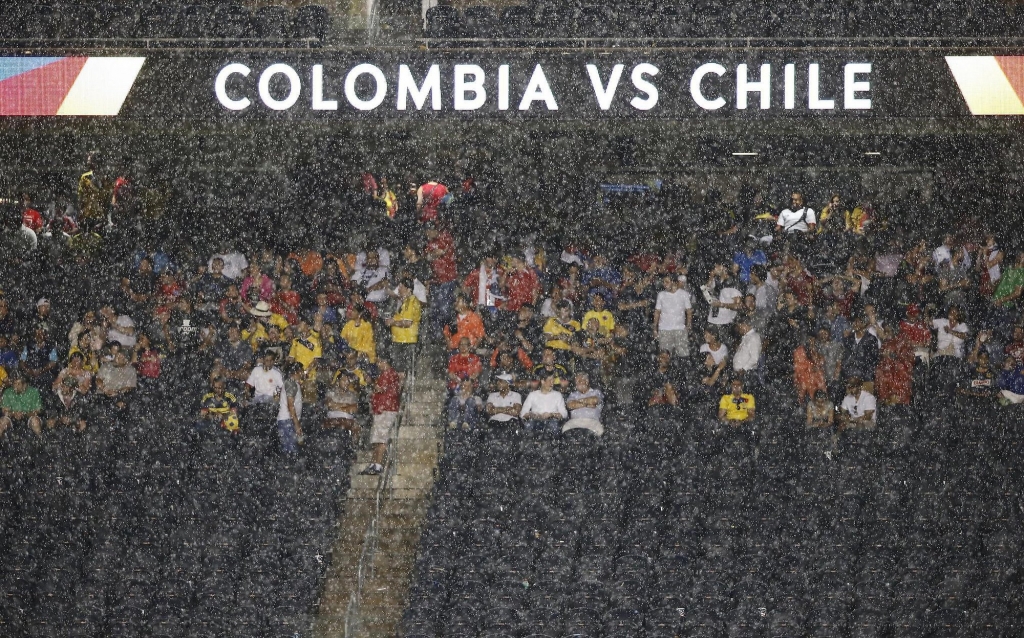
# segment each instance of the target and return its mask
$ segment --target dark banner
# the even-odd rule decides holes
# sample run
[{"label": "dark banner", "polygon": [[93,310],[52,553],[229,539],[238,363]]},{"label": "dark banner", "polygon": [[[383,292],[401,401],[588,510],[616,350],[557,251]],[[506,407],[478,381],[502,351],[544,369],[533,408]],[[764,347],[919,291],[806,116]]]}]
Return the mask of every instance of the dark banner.
[{"label": "dark banner", "polygon": [[267,119],[493,118],[618,119],[945,117],[1024,114],[1019,83],[1024,82],[1024,58],[991,55],[949,56],[930,50],[874,51],[856,50],[745,50],[741,52],[710,50],[640,53],[405,52],[364,55],[343,52],[263,53],[240,52],[164,53],[133,57],[0,58],[0,115],[85,115],[227,122]]}]

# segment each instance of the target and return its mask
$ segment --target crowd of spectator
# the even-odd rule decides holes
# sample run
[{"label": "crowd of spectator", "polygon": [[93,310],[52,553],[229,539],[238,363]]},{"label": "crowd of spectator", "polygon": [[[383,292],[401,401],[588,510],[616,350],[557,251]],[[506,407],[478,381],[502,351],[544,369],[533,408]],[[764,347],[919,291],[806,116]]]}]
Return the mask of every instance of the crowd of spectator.
[{"label": "crowd of spectator", "polygon": [[[373,460],[364,472],[381,472],[386,441],[392,436],[403,382],[421,340],[441,350],[450,393],[444,416],[451,429],[520,428],[545,435],[602,436],[605,401],[630,408],[638,426],[653,418],[679,418],[683,406],[733,427],[758,420],[765,395],[787,395],[800,405],[798,419],[810,428],[871,431],[889,406],[955,403],[973,411],[1020,409],[1024,399],[1023,253],[1004,250],[999,233],[962,226],[934,239],[884,224],[836,195],[818,212],[796,191],[788,207],[743,217],[724,210],[714,243],[689,250],[623,252],[619,247],[509,237],[493,248],[453,230],[450,213],[460,194],[433,180],[397,197],[384,180],[366,174],[361,185],[383,220],[410,219],[410,224],[352,251],[239,247],[228,241],[208,256],[143,237],[125,255],[122,275],[96,295],[96,286],[66,289],[61,300],[21,293],[0,296],[0,385],[3,389],[1,431],[23,427],[40,436],[59,426],[82,431],[113,419],[133,405],[194,402],[196,430],[227,436],[241,436],[239,414],[248,411],[276,424],[282,451],[294,454],[304,442],[303,406],[322,406],[323,424],[359,440],[362,424],[370,422]],[[78,212],[60,227],[72,249],[82,233],[111,234],[129,183],[105,184],[91,165],[79,182]],[[41,215],[25,200],[21,233],[43,231]]]}]

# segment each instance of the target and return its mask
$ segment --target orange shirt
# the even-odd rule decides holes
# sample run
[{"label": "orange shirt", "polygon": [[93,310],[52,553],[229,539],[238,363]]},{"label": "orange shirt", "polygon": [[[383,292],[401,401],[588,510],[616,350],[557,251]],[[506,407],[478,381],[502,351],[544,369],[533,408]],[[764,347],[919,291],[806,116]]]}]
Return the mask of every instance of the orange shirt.
[{"label": "orange shirt", "polygon": [[449,343],[449,347],[454,350],[458,348],[459,341],[463,338],[468,338],[472,347],[476,347],[479,342],[485,335],[485,329],[481,317],[475,312],[471,311],[463,315],[458,316],[457,321],[457,333],[451,334],[450,329],[446,326],[443,331]]}]

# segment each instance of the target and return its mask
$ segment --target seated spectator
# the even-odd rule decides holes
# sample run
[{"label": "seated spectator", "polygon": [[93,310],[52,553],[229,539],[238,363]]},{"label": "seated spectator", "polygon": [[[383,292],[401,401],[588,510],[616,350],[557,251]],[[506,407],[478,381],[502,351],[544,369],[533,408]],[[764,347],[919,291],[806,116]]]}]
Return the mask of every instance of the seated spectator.
[{"label": "seated spectator", "polygon": [[455,299],[456,320],[454,326],[444,326],[443,333],[450,349],[457,350],[460,342],[463,338],[468,340],[472,349],[476,348],[486,336],[483,322],[479,314],[472,310],[465,297],[459,296]]},{"label": "seated spectator", "polygon": [[86,407],[86,399],[80,391],[81,387],[75,377],[70,376],[60,376],[54,386],[54,394],[56,401],[52,415],[47,420],[47,427],[51,429],[59,425],[66,427],[71,427],[80,432],[84,431],[87,426],[85,415]]},{"label": "seated spectator", "polygon": [[1024,297],[1024,249],[1018,252],[1015,263],[1003,272],[993,296],[993,302],[997,309],[1008,311],[1021,308]]},{"label": "seated spectator", "polygon": [[510,376],[512,387],[517,390],[528,387],[530,384],[529,372],[523,366],[521,362],[516,359],[512,352],[507,350],[500,351],[496,348],[497,358],[492,360],[491,370],[492,388],[496,388],[496,380],[498,376],[503,375]]},{"label": "seated spectator", "polygon": [[277,418],[277,430],[282,452],[286,455],[293,455],[297,453],[299,445],[303,444],[304,438],[301,422],[303,403],[303,396],[301,386],[305,372],[300,364],[293,361],[286,364],[284,383],[280,395]]},{"label": "seated spectator", "polygon": [[964,344],[969,332],[968,325],[960,320],[960,309],[956,306],[951,306],[945,318],[937,318],[932,320],[932,328],[936,334],[936,341],[935,352],[932,359],[932,371],[936,389],[948,396],[952,395],[958,378],[961,371],[961,367],[965,354]]},{"label": "seated spectator", "polygon": [[242,340],[241,331],[237,325],[229,325],[227,329],[227,338],[216,345],[215,352],[215,366],[220,374],[225,377],[230,391],[238,396],[242,386],[248,377],[253,365],[253,351],[249,344]]},{"label": "seated spectator", "polygon": [[222,252],[211,257],[208,262],[208,268],[212,271],[214,267],[213,262],[219,259],[223,265],[223,272],[224,276],[231,280],[237,280],[243,277],[249,265],[245,255],[238,251],[228,244],[222,246]]},{"label": "seated spectator", "polygon": [[675,412],[674,408],[681,407],[682,401],[687,395],[682,383],[682,376],[674,365],[672,353],[663,350],[658,353],[654,363],[654,369],[648,373],[639,375],[638,383],[636,389],[637,403],[647,407],[647,414],[654,418],[661,418],[670,417]]},{"label": "seated spectator", "polygon": [[593,293],[590,296],[591,308],[584,315],[581,324],[585,329],[591,319],[597,320],[602,336],[609,336],[614,329],[616,324],[614,316],[606,307],[606,302],[603,294]]},{"label": "seated spectator", "polygon": [[93,374],[85,368],[85,358],[83,354],[78,351],[69,355],[69,361],[67,366],[58,374],[56,379],[53,384],[54,392],[63,387],[65,379],[72,379],[79,394],[87,394],[92,389]]},{"label": "seated spectator", "polygon": [[562,391],[568,391],[569,377],[567,369],[556,361],[555,351],[550,348],[546,348],[543,353],[541,363],[534,367],[532,373],[534,377],[534,388],[539,387],[541,378],[547,375],[552,376],[554,385]]},{"label": "seated spectator", "polygon": [[862,381],[856,377],[852,377],[847,380],[846,389],[846,395],[841,403],[840,424],[840,430],[873,430],[877,424],[876,403],[875,396],[866,390]]},{"label": "seated spectator", "polygon": [[609,358],[609,347],[612,341],[610,336],[606,335],[600,325],[599,320],[595,317],[591,317],[586,323],[584,331],[578,334],[578,344],[573,346],[572,351],[575,356],[575,369],[586,372],[596,378],[602,378],[604,369]]},{"label": "seated spectator", "polygon": [[590,386],[589,376],[585,373],[578,373],[575,378],[576,389],[570,394],[566,403],[566,408],[572,412],[570,418],[562,427],[562,433],[577,429],[584,429],[597,436],[603,435],[604,429],[600,419],[604,403],[603,394],[598,390]]},{"label": "seated spectator", "polygon": [[96,377],[96,389],[98,394],[108,398],[111,405],[119,411],[127,408],[128,398],[137,388],[138,380],[135,368],[129,365],[127,354],[119,350],[114,357],[113,361],[104,361],[101,365],[100,370]]},{"label": "seated spectator", "polygon": [[40,327],[35,327],[33,340],[23,348],[20,359],[19,369],[31,385],[41,387],[49,387],[53,382],[56,376],[58,363],[57,351],[51,342],[47,331]]},{"label": "seated spectator", "polygon": [[980,349],[983,335],[979,335],[972,352],[968,359],[969,366],[965,369],[955,392],[960,403],[972,409],[984,409],[994,404],[995,400],[999,394],[997,373],[990,365],[989,355]]},{"label": "seated spectator", "polygon": [[835,412],[834,405],[825,392],[819,392],[807,402],[806,415],[806,428],[823,428],[830,427],[834,424]]},{"label": "seated spectator", "polygon": [[375,380],[371,400],[371,407],[373,414],[373,424],[371,432],[372,458],[370,463],[361,474],[374,475],[382,473],[387,443],[394,438],[398,414],[400,410],[402,380],[398,372],[385,357],[378,361],[379,374]]},{"label": "seated spectator", "polygon": [[689,333],[692,327],[692,298],[675,276],[667,275],[662,278],[664,289],[657,294],[653,322],[653,336],[658,342],[659,350],[668,351],[679,357],[689,356]]},{"label": "seated spectator", "polygon": [[319,332],[315,330],[305,321],[299,321],[295,336],[290,345],[288,353],[288,359],[301,365],[303,373],[304,392],[307,400],[312,401],[316,399],[317,362],[323,355],[323,351]]},{"label": "seated spectator", "polygon": [[350,307],[347,312],[348,320],[342,328],[340,336],[348,345],[351,349],[364,355],[369,363],[375,363],[377,359],[375,339],[373,327],[366,318],[365,309],[358,307]]},{"label": "seated spectator", "polygon": [[999,394],[999,403],[1004,406],[1009,405],[1019,405],[1024,403],[1024,365],[1009,357],[1004,362],[1002,371],[999,376],[998,382]]},{"label": "seated spectator", "polygon": [[280,393],[284,383],[283,375],[275,366],[278,356],[272,351],[263,351],[260,365],[254,367],[247,378],[246,383],[252,393],[251,403],[256,404],[270,404],[274,402]]},{"label": "seated spectator", "polygon": [[[494,255],[489,254],[482,258],[479,268],[472,270],[462,282],[462,286],[466,294],[473,300],[476,307],[480,308],[482,312],[493,312],[501,298],[500,293],[499,282],[504,276],[504,270],[497,265],[497,260]],[[415,250],[411,254],[415,257]]]},{"label": "seated spectator", "polygon": [[478,380],[482,371],[482,363],[477,355],[472,352],[469,338],[463,337],[458,344],[458,351],[449,358],[448,367],[448,389],[453,392],[466,379]]},{"label": "seated spectator", "polygon": [[382,263],[380,252],[372,250],[366,252],[365,260],[357,266],[352,278],[353,284],[366,290],[366,300],[375,303],[382,303],[388,299],[390,284],[389,280],[390,274],[389,266]]},{"label": "seated spectator", "polygon": [[460,427],[465,430],[475,429],[479,427],[482,412],[480,399],[474,393],[475,384],[473,379],[467,378],[460,382],[456,391],[447,403],[447,410],[448,428],[453,429]]},{"label": "seated spectator", "polygon": [[1012,341],[1004,347],[1004,354],[1010,358],[1015,359],[1018,364],[1024,364],[1024,326],[1018,325],[1013,327]]},{"label": "seated spectator", "polygon": [[360,359],[359,353],[348,348],[343,356],[342,364],[335,374],[335,378],[340,374],[347,374],[351,375],[357,380],[359,388],[367,387],[371,378]]},{"label": "seated spectator", "polygon": [[221,301],[224,299],[231,281],[224,273],[224,262],[222,258],[214,257],[210,262],[209,270],[205,272],[192,284],[191,288],[197,310],[208,315],[215,314],[221,310]]},{"label": "seated spectator", "polygon": [[108,331],[106,336],[107,342],[114,341],[119,343],[125,348],[130,349],[135,347],[137,339],[135,322],[129,317],[125,315],[121,315],[117,317],[114,325]]},{"label": "seated spectator", "polygon": [[588,290],[588,296],[597,293],[605,297],[606,302],[610,303],[614,300],[618,289],[622,282],[621,274],[615,266],[610,265],[608,258],[602,254],[595,254],[589,264],[587,270],[583,275],[582,281]]},{"label": "seated spectator", "polygon": [[868,322],[864,316],[860,315],[854,318],[852,325],[853,331],[844,341],[843,347],[844,355],[842,366],[842,371],[846,379],[867,380],[873,384],[874,375],[878,363],[879,351],[878,340],[872,335],[868,333]]},{"label": "seated spectator", "polygon": [[551,286],[550,296],[545,298],[541,306],[540,314],[545,320],[556,317],[558,304],[564,301],[569,304],[570,316],[574,313],[573,303],[565,298],[563,289],[557,285]]},{"label": "seated spectator", "polygon": [[237,433],[240,428],[238,413],[238,402],[236,396],[227,391],[226,383],[224,378],[215,378],[212,383],[212,389],[201,397],[199,417],[194,427],[200,431],[211,432],[219,428],[233,434]]},{"label": "seated spectator", "polygon": [[0,419],[0,436],[15,425],[27,425],[37,436],[42,434],[42,420],[40,416],[42,409],[42,403],[39,390],[29,385],[27,379],[21,375],[15,375],[12,381],[12,385],[4,390],[0,403],[3,415]]},{"label": "seated spectator", "polygon": [[[138,337],[137,344],[132,353],[131,364],[135,367],[138,377],[139,386],[142,391],[151,391],[157,387],[157,383],[161,376],[163,353],[152,345],[149,336],[145,333],[141,333]],[[251,368],[251,350],[246,342],[241,342],[245,349],[249,351],[250,357],[249,367],[245,369],[239,383],[239,389]],[[232,393],[240,396],[236,391]],[[225,372],[230,375],[230,370]]]},{"label": "seated spectator", "polygon": [[[236,323],[240,325],[244,325],[245,320],[250,317],[250,311],[246,306],[240,294],[238,284],[232,283],[227,286],[223,297],[219,300],[218,307],[218,313],[222,321],[227,324]],[[269,313],[269,304],[266,309]]]},{"label": "seated spectator", "polygon": [[552,374],[542,374],[540,381],[540,388],[531,392],[522,406],[521,415],[525,429],[542,433],[557,434],[560,430],[562,421],[567,418],[568,414],[563,395],[554,388],[555,380]]},{"label": "seated spectator", "polygon": [[731,392],[722,396],[719,402],[718,411],[718,420],[724,423],[738,424],[751,421],[755,418],[756,404],[754,396],[748,393],[744,393],[744,385],[742,379],[734,378],[730,384]]},{"label": "seated spectator", "polygon": [[757,369],[761,354],[761,337],[752,327],[747,318],[741,318],[737,324],[737,331],[742,336],[733,358],[733,371],[744,376]]},{"label": "seated spectator", "polygon": [[516,356],[525,368],[532,368],[539,357],[543,347],[544,338],[541,327],[534,319],[535,312],[532,305],[524,305],[519,309],[516,323],[513,327],[510,342],[516,350]]},{"label": "seated spectator", "polygon": [[563,300],[556,308],[557,316],[549,319],[544,325],[543,332],[546,340],[545,347],[559,352],[564,356],[570,349],[575,334],[581,330],[580,323],[572,319],[570,305]]},{"label": "seated spectator", "polygon": [[323,427],[327,429],[340,429],[349,433],[352,441],[359,441],[360,428],[356,418],[359,411],[359,383],[354,375],[341,371],[334,378],[333,383],[327,391],[324,399],[327,412]]},{"label": "seated spectator", "polygon": [[518,424],[520,412],[522,407],[522,398],[520,394],[511,390],[511,385],[515,380],[513,376],[507,373],[499,373],[496,377],[497,390],[489,394],[485,407],[485,411],[489,418],[489,423],[493,424],[508,425]]}]

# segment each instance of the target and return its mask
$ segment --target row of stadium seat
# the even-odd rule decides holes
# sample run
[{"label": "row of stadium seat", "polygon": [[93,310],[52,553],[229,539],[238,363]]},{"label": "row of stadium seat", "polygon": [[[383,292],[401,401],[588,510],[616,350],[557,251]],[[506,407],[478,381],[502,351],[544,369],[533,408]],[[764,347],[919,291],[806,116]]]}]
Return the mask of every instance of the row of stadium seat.
[{"label": "row of stadium seat", "polygon": [[[0,524],[5,540],[0,552],[0,635],[76,636],[121,635],[185,636],[206,635],[304,635],[321,589],[343,496],[347,489],[350,458],[334,438],[312,436],[304,460],[282,459],[268,429],[234,442],[221,435],[189,437],[189,431],[158,417],[141,418],[148,405],[118,421],[97,422],[83,434],[53,430],[37,441],[31,433],[7,431],[0,449]],[[246,419],[244,425],[251,433],[254,423]]]},{"label": "row of stadium seat", "polygon": [[922,2],[888,3],[839,2],[833,3],[789,3],[779,6],[762,3],[723,3],[716,0],[699,0],[691,3],[670,3],[644,9],[607,3],[544,2],[506,7],[499,13],[489,6],[471,6],[461,11],[451,5],[440,5],[427,10],[425,37],[443,39],[474,38],[587,38],[620,37],[687,38],[692,37],[840,38],[853,37],[945,37],[1017,35],[1023,15],[996,2],[951,4]]},{"label": "row of stadium seat", "polygon": [[189,4],[160,2],[143,9],[127,4],[102,3],[92,4],[37,4],[6,11],[0,23],[0,40],[73,40],[153,38],[238,41],[243,39],[278,40],[323,40],[329,35],[331,21],[327,8],[317,5],[304,5],[290,11],[286,6],[266,6],[253,10],[239,4]]},{"label": "row of stadium seat", "polygon": [[898,409],[883,414],[886,429],[910,434],[899,446],[887,432],[833,442],[778,418],[761,422],[759,433],[728,431],[687,416],[616,436],[617,423],[605,430],[607,439],[536,439],[525,433],[449,433],[416,564],[401,635],[407,638],[488,636],[495,637],[742,635],[878,636],[883,635],[1004,635],[1019,632],[1024,600],[1020,588],[1021,473],[1010,465],[1024,442],[1011,424],[976,423],[954,434],[947,414],[943,423]]}]

